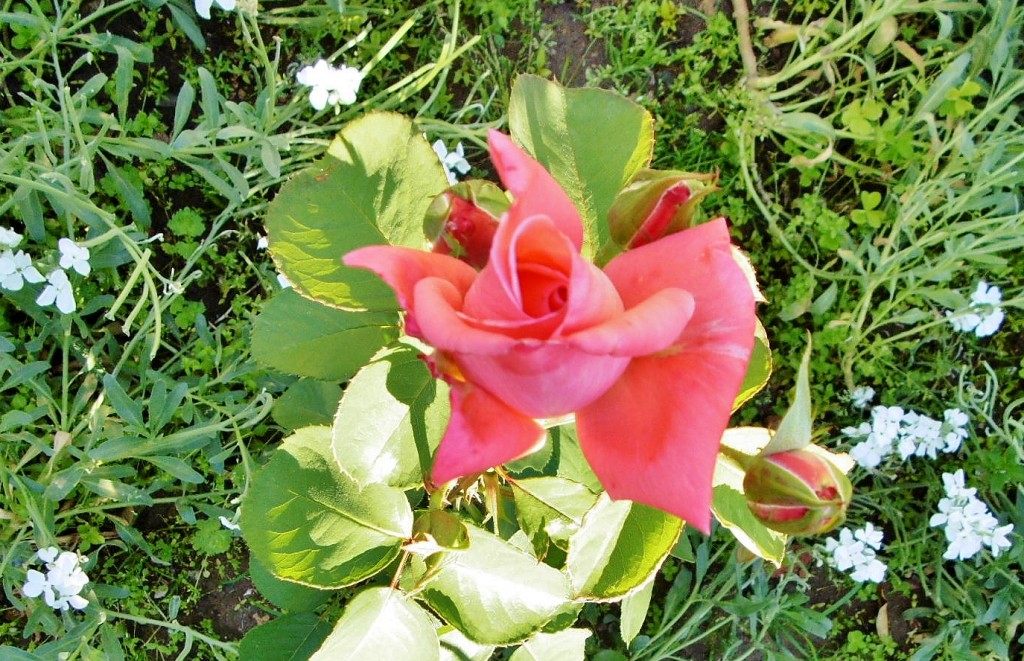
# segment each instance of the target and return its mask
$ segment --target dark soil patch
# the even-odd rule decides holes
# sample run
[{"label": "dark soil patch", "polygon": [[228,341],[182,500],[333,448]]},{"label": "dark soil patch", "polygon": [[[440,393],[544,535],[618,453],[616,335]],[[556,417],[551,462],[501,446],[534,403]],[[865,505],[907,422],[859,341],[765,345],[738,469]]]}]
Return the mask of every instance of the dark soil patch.
[{"label": "dark soil patch", "polygon": [[554,45],[548,52],[548,67],[553,73],[555,78],[566,86],[582,86],[586,84],[586,72],[588,68],[600,67],[608,64],[603,43],[586,33],[586,25],[580,16],[575,3],[541,4],[542,20],[554,30]]},{"label": "dark soil patch", "polygon": [[210,570],[203,575],[199,582],[199,587],[204,596],[192,607],[179,618],[182,623],[199,629],[204,621],[209,621],[213,630],[220,638],[228,640],[239,640],[251,629],[270,620],[271,616],[259,605],[262,600],[248,575],[248,565],[247,561],[233,571],[228,563],[215,563]]}]

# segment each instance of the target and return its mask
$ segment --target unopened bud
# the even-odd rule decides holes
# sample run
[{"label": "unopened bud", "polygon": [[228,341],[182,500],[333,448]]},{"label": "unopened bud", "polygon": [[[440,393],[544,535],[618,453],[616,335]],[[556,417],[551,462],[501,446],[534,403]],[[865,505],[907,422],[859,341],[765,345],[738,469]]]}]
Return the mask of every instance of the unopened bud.
[{"label": "unopened bud", "polygon": [[827,532],[842,523],[852,496],[852,486],[846,475],[834,464],[825,457],[813,451],[804,449],[780,452],[759,457],[752,462],[744,477],[744,491],[748,506],[757,519],[768,528],[790,535],[813,535]]},{"label": "unopened bud", "polygon": [[452,255],[478,269],[486,265],[492,241],[500,219],[510,204],[504,192],[493,183],[477,180],[470,180],[455,185],[435,198],[428,209],[424,223],[424,230],[427,237],[433,244],[433,252]]},{"label": "unopened bud", "polygon": [[615,243],[626,248],[635,248],[652,242],[667,235],[687,229],[691,225],[700,200],[716,189],[717,174],[701,174],[671,171],[642,170],[616,197],[608,213],[610,234]]}]

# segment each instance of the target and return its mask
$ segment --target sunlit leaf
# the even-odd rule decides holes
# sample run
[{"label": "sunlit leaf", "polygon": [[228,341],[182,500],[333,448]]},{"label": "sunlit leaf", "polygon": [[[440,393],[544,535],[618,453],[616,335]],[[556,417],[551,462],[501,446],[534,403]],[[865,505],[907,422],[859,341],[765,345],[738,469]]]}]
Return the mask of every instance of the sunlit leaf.
[{"label": "sunlit leaf", "polygon": [[469,639],[481,644],[505,645],[521,642],[539,630],[563,609],[570,606],[569,585],[565,575],[482,529],[469,526],[470,546],[468,550],[451,554],[444,559],[440,570],[424,587],[422,594],[426,601],[440,616],[463,632]]},{"label": "sunlit leaf", "polygon": [[430,618],[424,610],[400,591],[386,587],[376,587],[363,590],[346,605],[343,615],[318,651],[310,657],[310,661],[381,661],[385,659],[400,659],[404,661],[439,661],[440,653],[438,638]]},{"label": "sunlit leaf", "polygon": [[430,468],[432,455],[443,434],[448,421],[450,407],[446,385],[432,376],[428,367],[420,358],[420,350],[410,345],[402,344],[387,350],[358,372],[347,387],[333,424],[332,445],[334,455],[342,469],[359,484],[384,483],[403,488],[422,484],[424,475]]},{"label": "sunlit leaf", "polygon": [[411,532],[412,512],[403,492],[381,484],[372,484],[362,488],[339,470],[330,449],[330,427],[308,427],[288,437],[251,479],[241,510],[241,527],[251,550],[262,564],[278,578],[317,587],[334,588],[353,584],[378,572],[398,554],[402,542]]},{"label": "sunlit leaf", "polygon": [[340,260],[348,252],[371,243],[423,247],[422,221],[432,198],[449,186],[439,159],[423,135],[408,118],[395,113],[370,113],[346,125],[331,145],[326,156],[286,183],[269,207],[266,218],[270,250],[278,267],[299,292],[328,304],[348,309],[393,310],[398,308],[391,289],[368,270],[345,267]]},{"label": "sunlit leaf", "polygon": [[331,381],[345,381],[382,347],[398,337],[398,314],[386,312],[353,312],[330,307],[302,297],[290,289],[284,289],[264,305],[254,324],[252,339],[252,352],[259,363],[289,374]]},{"label": "sunlit leaf", "polygon": [[625,500],[613,501],[606,494],[602,494],[593,508],[585,515],[581,527],[570,539],[566,565],[576,597],[590,600],[611,601],[624,597],[644,585],[657,571],[674,546],[684,524],[677,518],[645,505]]}]

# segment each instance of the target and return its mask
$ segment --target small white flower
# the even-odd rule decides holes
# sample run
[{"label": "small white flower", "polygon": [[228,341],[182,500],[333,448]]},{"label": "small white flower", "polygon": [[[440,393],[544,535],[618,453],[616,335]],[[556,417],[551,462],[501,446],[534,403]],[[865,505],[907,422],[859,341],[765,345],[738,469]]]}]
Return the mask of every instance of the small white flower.
[{"label": "small white flower", "polygon": [[296,73],[296,81],[302,85],[312,88],[309,97],[310,104],[317,110],[322,110],[328,105],[350,105],[356,102],[359,87],[364,76],[362,72],[358,69],[344,65],[339,68],[334,67],[325,60],[320,59],[313,65],[309,65],[302,68]]},{"label": "small white flower", "polygon": [[205,19],[211,19],[210,10],[215,3],[222,9],[226,11],[231,11],[235,9],[236,4],[236,0],[195,0],[195,9],[198,15]]},{"label": "small white flower", "polygon": [[1011,547],[1011,543],[1008,538],[1008,534],[1013,531],[1014,526],[1008,523],[1007,525],[993,529],[982,541],[989,546],[993,556],[998,557],[1002,551]]},{"label": "small white flower", "polygon": [[954,316],[953,312],[947,311],[946,315],[954,329],[961,332],[973,332],[978,338],[990,336],[998,330],[1005,318],[1005,312],[1000,306],[1002,302],[1002,294],[1000,288],[994,285],[990,286],[986,281],[982,280],[977,285],[970,297],[970,312]]},{"label": "small white flower", "polygon": [[883,535],[883,531],[875,528],[872,523],[868,522],[863,529],[857,530],[853,533],[854,538],[863,542],[868,546],[876,550],[880,550],[882,546]]},{"label": "small white flower", "polygon": [[36,570],[28,570],[22,592],[26,597],[33,598],[42,596],[46,604],[52,608],[66,611],[70,608],[80,610],[85,608],[89,602],[78,594],[90,580],[81,568],[83,558],[76,553],[68,551],[58,553],[57,547],[46,547],[37,551],[37,557],[45,563],[48,570],[45,575]]},{"label": "small white flower", "polygon": [[887,569],[886,565],[874,557],[869,560],[860,564],[851,574],[851,578],[857,582],[864,582],[869,581],[877,583],[881,583],[884,579]]},{"label": "small white flower", "polygon": [[45,563],[49,564],[55,561],[59,553],[59,549],[56,547],[45,547],[37,551],[37,557]]},{"label": "small white flower", "polygon": [[880,465],[884,457],[882,452],[876,444],[868,441],[865,441],[858,444],[851,449],[849,455],[855,460],[857,464],[865,468],[875,468]]},{"label": "small white flower", "polygon": [[874,399],[876,392],[871,386],[860,386],[851,391],[851,404],[858,409],[864,409]]},{"label": "small white flower", "polygon": [[994,308],[991,312],[981,317],[980,323],[974,328],[974,332],[977,337],[987,337],[993,335],[998,330],[1005,318],[1005,313],[1002,308]]},{"label": "small white flower", "polygon": [[65,271],[59,269],[50,273],[47,277],[47,284],[37,298],[36,303],[41,306],[47,306],[55,303],[59,311],[65,314],[73,312],[77,307],[70,281]]},{"label": "small white flower", "polygon": [[948,424],[955,427],[965,427],[969,422],[969,418],[967,414],[961,410],[955,408],[953,409],[946,409],[943,414],[944,421]]},{"label": "small white flower", "polygon": [[1002,295],[999,286],[989,286],[986,281],[982,280],[978,284],[974,292],[972,293],[970,298],[972,305],[977,306],[989,305],[992,306],[998,306],[1002,301]]},{"label": "small white flower", "polygon": [[11,249],[17,248],[22,240],[22,235],[9,228],[0,226],[0,247],[5,247]]},{"label": "small white flower", "polygon": [[235,523],[229,519],[225,516],[220,516],[219,521],[222,525],[225,528],[232,531],[237,531],[241,530],[240,526]]},{"label": "small white flower", "polygon": [[14,253],[10,250],[5,250],[0,255],[0,286],[9,291],[19,291],[26,282],[35,283],[42,282],[46,280],[33,264],[31,259],[23,250]]},{"label": "small white flower", "polygon": [[266,250],[269,246],[269,240],[267,236],[260,235],[257,242],[257,250]]},{"label": "small white flower", "polygon": [[458,176],[467,174],[471,171],[471,166],[464,156],[464,149],[461,142],[457,143],[456,148],[453,152],[449,152],[444,144],[443,140],[439,139],[433,143],[432,148],[441,160],[450,184],[454,185],[458,180]]},{"label": "small white flower", "polygon": [[863,529],[852,531],[846,527],[840,531],[839,539],[830,538],[825,541],[825,549],[830,554],[829,563],[841,571],[851,571],[851,578],[858,582],[872,581],[878,583],[885,579],[886,567],[877,557],[876,552],[882,548],[883,533],[868,522]]},{"label": "small white flower", "polygon": [[939,511],[930,518],[929,525],[933,527],[944,526],[948,546],[943,558],[951,560],[964,560],[975,556],[985,546],[989,547],[994,557],[1011,546],[1008,535],[1013,529],[1012,525],[1000,527],[998,521],[989,510],[986,504],[976,497],[976,489],[966,487],[963,469],[959,469],[954,473],[945,473],[942,477],[946,495],[938,504]]},{"label": "small white flower", "polygon": [[90,255],[88,248],[79,245],[70,239],[66,238],[61,238],[58,242],[58,247],[61,254],[59,264],[62,269],[72,269],[83,276],[88,276],[91,270],[89,261]]},{"label": "small white flower", "polygon": [[953,312],[947,311],[946,316],[954,329],[959,332],[972,332],[981,322],[981,318],[978,314],[970,313],[954,316]]}]

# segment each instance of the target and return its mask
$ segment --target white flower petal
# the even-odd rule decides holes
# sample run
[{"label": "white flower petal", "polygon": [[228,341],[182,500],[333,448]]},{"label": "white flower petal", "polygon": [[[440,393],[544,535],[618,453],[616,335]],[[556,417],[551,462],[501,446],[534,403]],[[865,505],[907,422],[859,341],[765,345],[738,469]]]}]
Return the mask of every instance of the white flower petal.
[{"label": "white flower petal", "polygon": [[40,572],[36,570],[28,570],[26,577],[26,581],[22,588],[23,595],[30,598],[35,598],[41,595],[48,586],[45,576]]},{"label": "white flower petal", "polygon": [[1005,317],[1005,312],[1000,308],[996,308],[981,318],[979,323],[974,329],[974,333],[978,338],[992,336],[1000,327]]},{"label": "white flower petal", "polygon": [[36,555],[39,559],[48,564],[54,562],[59,553],[59,549],[56,547],[50,546],[52,547],[45,547],[38,550]]},{"label": "white flower petal", "polygon": [[195,9],[197,14],[204,19],[211,19],[210,10],[214,0],[195,0]]},{"label": "white flower petal", "polygon": [[13,249],[17,247],[22,240],[23,236],[10,228],[4,227],[0,227],[0,246],[7,247]]}]

